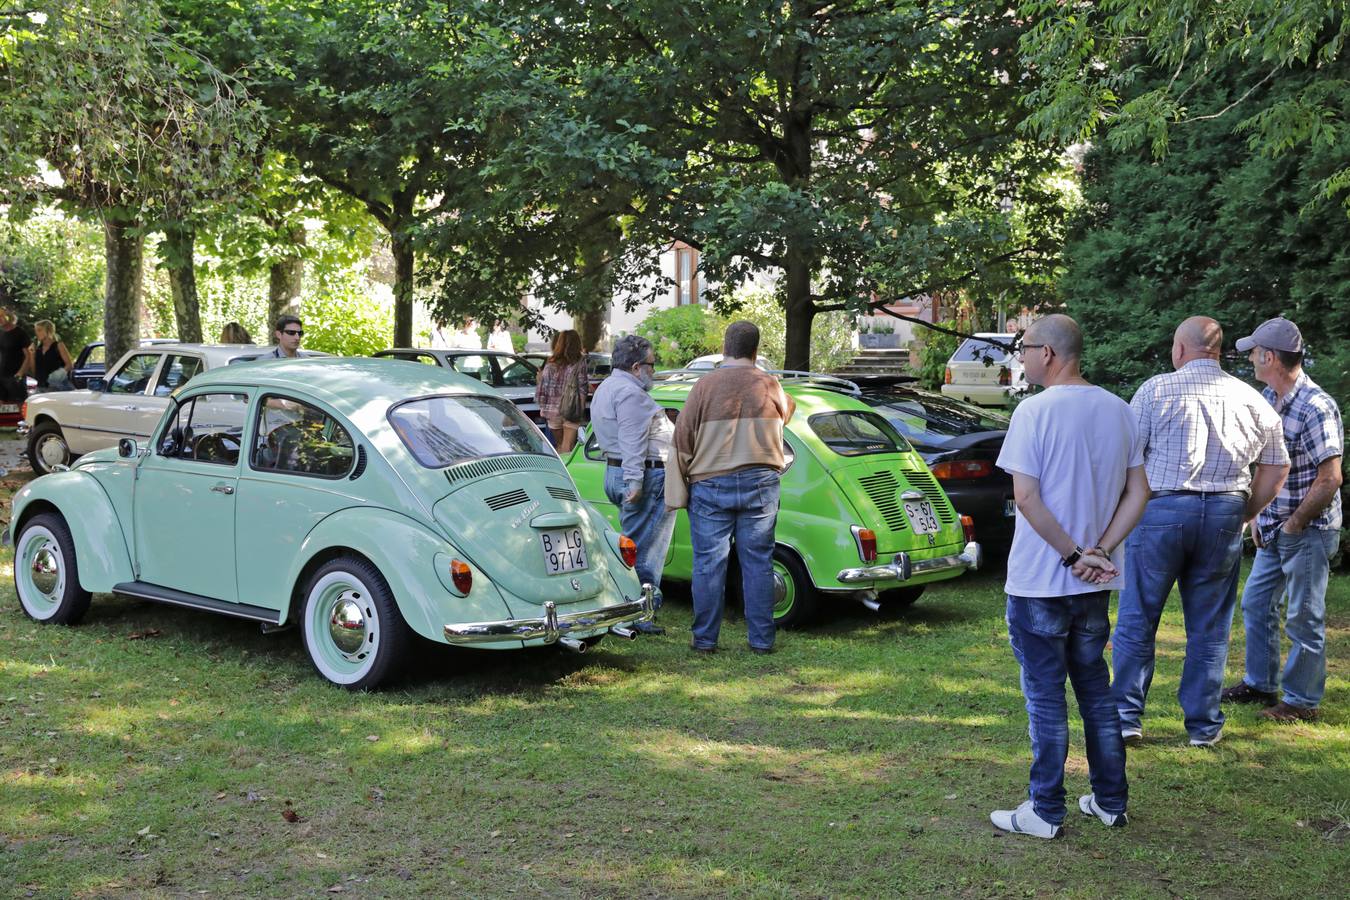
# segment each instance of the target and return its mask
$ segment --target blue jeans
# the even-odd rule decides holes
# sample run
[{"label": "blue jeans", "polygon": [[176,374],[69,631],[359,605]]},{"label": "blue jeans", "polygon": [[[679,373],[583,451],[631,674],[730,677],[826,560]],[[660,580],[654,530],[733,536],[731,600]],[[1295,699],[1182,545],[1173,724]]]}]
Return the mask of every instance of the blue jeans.
[{"label": "blue jeans", "polygon": [[[1328,582],[1330,557],[1334,555],[1340,539],[1337,530],[1308,528],[1296,536],[1279,531],[1267,547],[1259,549],[1244,589],[1242,603],[1246,635],[1246,673],[1243,680],[1252,688],[1273,694],[1282,687],[1284,703],[1303,708],[1317,708],[1323,696],[1326,677],[1325,638],[1325,595]],[[1279,614],[1282,593],[1287,599],[1285,630],[1292,646],[1281,677]]]},{"label": "blue jeans", "polygon": [[1118,618],[1113,639],[1114,693],[1123,728],[1140,728],[1147,695],[1154,673],[1156,631],[1172,585],[1178,584],[1186,634],[1186,650],[1177,696],[1184,715],[1185,726],[1192,739],[1207,740],[1218,734],[1225,720],[1220,705],[1232,617],[1237,596],[1245,499],[1239,496],[1186,494],[1157,497],[1149,501],[1142,519],[1126,541],[1125,585],[1119,596]]},{"label": "blue jeans", "polygon": [[725,600],[725,585],[731,539],[733,535],[741,574],[744,611],[751,648],[772,649],[775,637],[772,559],[776,521],[779,505],[779,471],[770,467],[751,467],[690,484],[689,515],[693,561],[692,595],[694,610],[692,645],[705,650],[717,646]]},{"label": "blue jeans", "polygon": [[634,541],[637,548],[636,572],[641,582],[655,587],[655,604],[659,609],[662,599],[660,588],[662,571],[667,557],[675,523],[676,511],[665,506],[665,470],[657,468],[644,469],[643,493],[636,503],[624,503],[623,498],[626,491],[622,467],[606,466],[604,488],[607,498],[619,508],[622,533]]},{"label": "blue jeans", "polygon": [[1007,619],[1011,646],[1021,669],[1021,685],[1026,701],[1033,758],[1029,792],[1036,814],[1049,824],[1060,825],[1065,817],[1064,769],[1068,751],[1068,713],[1064,687],[1066,678],[1071,682],[1083,721],[1091,787],[1102,810],[1113,815],[1125,812],[1128,798],[1124,748],[1117,711],[1110,689],[1110,672],[1103,655],[1110,628],[1108,613],[1109,592],[1103,591],[1064,597],[1030,598],[1007,596]]}]

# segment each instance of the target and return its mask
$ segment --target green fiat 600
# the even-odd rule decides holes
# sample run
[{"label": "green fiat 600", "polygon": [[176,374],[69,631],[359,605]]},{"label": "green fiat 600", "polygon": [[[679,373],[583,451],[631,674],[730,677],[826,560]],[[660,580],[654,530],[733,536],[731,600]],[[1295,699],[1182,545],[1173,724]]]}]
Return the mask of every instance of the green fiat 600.
[{"label": "green fiat 600", "polygon": [[[831,600],[858,601],[876,611],[883,602],[900,606],[915,602],[928,583],[953,578],[980,565],[981,551],[919,454],[883,417],[854,396],[860,391],[852,382],[828,377],[783,375],[783,386],[796,403],[796,412],[785,429],[785,458],[790,462],[782,477],[774,559],[775,623],[788,628],[808,622]],[[618,510],[603,493],[605,456],[592,433],[574,449],[566,461],[584,499],[600,508],[612,522],[618,522]],[[680,512],[662,578],[688,582],[693,570],[687,512]],[[652,388],[651,396],[674,421],[693,385],[693,373],[677,373]]]},{"label": "green fiat 600", "polygon": [[112,592],[261,622],[265,631],[296,624],[314,666],[324,678],[351,689],[372,688],[391,675],[405,658],[414,635],[440,643],[504,650],[553,643],[579,652],[609,633],[631,639],[635,622],[651,619],[651,590],[636,579],[634,546],[579,497],[568,472],[539,432],[511,402],[477,381],[455,373],[388,360],[333,359],[253,363],[200,374],[176,394],[145,448],[128,437],[117,447],[88,453],[69,470],[38,477],[15,496],[12,514],[15,582],[23,610],[37,621],[71,624],[83,618],[95,592]]}]

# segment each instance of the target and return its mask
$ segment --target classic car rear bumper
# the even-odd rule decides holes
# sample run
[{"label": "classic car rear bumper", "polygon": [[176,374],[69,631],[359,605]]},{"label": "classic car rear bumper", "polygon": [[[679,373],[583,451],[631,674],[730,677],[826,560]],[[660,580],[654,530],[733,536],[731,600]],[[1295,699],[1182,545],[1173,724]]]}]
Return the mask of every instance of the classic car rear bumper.
[{"label": "classic car rear bumper", "polygon": [[22,437],[27,435],[31,429],[29,425],[25,419],[20,419],[15,426],[18,436]]},{"label": "classic car rear bumper", "polygon": [[960,554],[920,560],[912,560],[907,552],[896,553],[890,563],[842,570],[836,575],[839,581],[847,584],[869,582],[905,582],[919,575],[927,575],[955,570],[977,570],[982,562],[982,550],[978,543],[968,542]]},{"label": "classic car rear bumper", "polygon": [[579,612],[557,613],[555,604],[551,601],[545,601],[545,617],[445,625],[443,630],[446,641],[453,644],[468,644],[498,642],[504,640],[527,640],[543,638],[545,643],[554,643],[573,632],[618,627],[639,621],[651,621],[654,613],[654,587],[644,583],[639,599],[604,608]]}]

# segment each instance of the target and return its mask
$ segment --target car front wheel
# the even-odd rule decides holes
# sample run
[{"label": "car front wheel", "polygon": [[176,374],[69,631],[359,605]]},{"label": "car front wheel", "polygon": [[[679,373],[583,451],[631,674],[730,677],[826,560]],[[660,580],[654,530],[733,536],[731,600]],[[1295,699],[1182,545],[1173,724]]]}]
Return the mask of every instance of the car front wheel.
[{"label": "car front wheel", "polygon": [[45,512],[34,516],[22,525],[15,543],[14,572],[16,591],[24,612],[37,622],[58,624],[74,624],[83,618],[89,607],[91,594],[80,586],[73,539],[64,518],[57,512]]},{"label": "car front wheel", "polygon": [[58,466],[68,466],[73,459],[73,455],[61,429],[55,422],[45,421],[33,427],[28,440],[28,454],[32,468],[37,475],[49,474]]},{"label": "car front wheel", "polygon": [[324,564],[311,577],[306,588],[302,624],[305,647],[315,668],[327,680],[350,690],[372,690],[396,672],[398,664],[408,655],[410,631],[384,578],[370,562],[354,557],[341,557]]}]

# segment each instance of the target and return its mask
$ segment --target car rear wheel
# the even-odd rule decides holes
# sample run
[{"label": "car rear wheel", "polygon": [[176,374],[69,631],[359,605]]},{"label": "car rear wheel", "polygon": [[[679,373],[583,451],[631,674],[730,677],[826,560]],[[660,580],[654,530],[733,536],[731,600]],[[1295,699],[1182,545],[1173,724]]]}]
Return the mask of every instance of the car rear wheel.
[{"label": "car rear wheel", "polygon": [[45,512],[34,516],[22,525],[15,543],[14,572],[16,591],[24,612],[37,622],[73,625],[83,618],[89,607],[91,594],[80,586],[73,539],[64,518],[57,512]]},{"label": "car rear wheel", "polygon": [[819,597],[802,562],[790,551],[778,546],[774,552],[772,565],[774,585],[774,620],[777,627],[784,628],[800,627],[813,620],[818,610]]},{"label": "car rear wheel", "polygon": [[411,635],[387,583],[375,567],[363,559],[347,556],[324,563],[311,577],[306,588],[302,622],[305,647],[317,671],[327,680],[350,690],[373,689],[392,675],[408,653]]},{"label": "car rear wheel", "polygon": [[44,475],[54,471],[56,466],[68,466],[73,459],[73,455],[61,429],[55,422],[44,421],[33,428],[28,440],[28,454],[32,468],[37,475]]},{"label": "car rear wheel", "polygon": [[905,609],[913,605],[925,591],[925,585],[914,586],[892,589],[880,592],[878,598],[886,608],[893,610],[900,610]]}]

